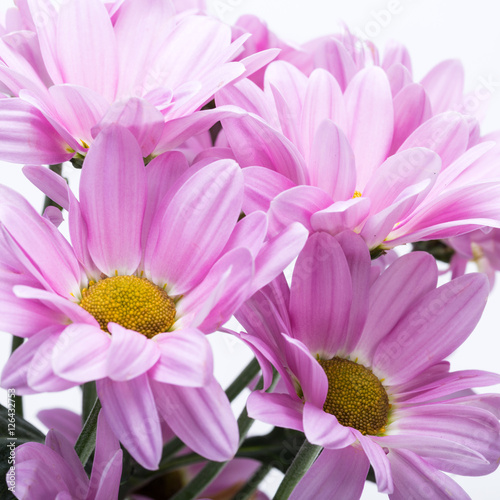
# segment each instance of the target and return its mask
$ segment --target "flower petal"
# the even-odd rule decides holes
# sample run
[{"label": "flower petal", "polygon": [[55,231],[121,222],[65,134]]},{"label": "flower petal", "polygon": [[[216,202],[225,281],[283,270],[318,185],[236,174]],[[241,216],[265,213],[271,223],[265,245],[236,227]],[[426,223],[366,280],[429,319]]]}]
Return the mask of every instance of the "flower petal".
[{"label": "flower petal", "polygon": [[213,357],[211,347],[205,335],[195,328],[183,328],[183,329],[158,335],[153,339],[160,351],[160,359],[149,373],[150,377],[159,382],[170,384],[193,387],[200,387],[204,385],[211,379],[213,372]]},{"label": "flower petal", "polygon": [[115,323],[109,323],[108,327],[111,334],[111,342],[107,351],[107,376],[112,380],[118,382],[124,382],[135,378],[145,373],[156,364],[160,357],[160,352],[156,344],[144,335],[138,332],[124,328],[120,325]]},{"label": "flower petal", "polygon": [[52,200],[58,204],[64,209],[69,210],[68,184],[62,177],[46,167],[25,165],[22,170],[25,176],[33,184]]},{"label": "flower petal", "polygon": [[141,151],[133,135],[128,130],[113,124],[98,136],[87,155],[80,185],[81,210],[88,227],[88,247],[93,260],[102,272],[109,276],[117,274],[134,274],[141,259],[141,226],[146,203],[146,175]]},{"label": "flower petal", "polygon": [[180,439],[195,452],[210,460],[219,461],[225,461],[233,457],[238,447],[238,428],[227,397],[217,381],[213,379],[203,387],[197,388],[170,385],[153,382],[152,386],[156,397],[159,413]]},{"label": "flower petal", "polygon": [[170,292],[174,295],[183,294],[203,279],[215,262],[228,240],[236,224],[240,211],[243,192],[243,177],[237,164],[231,160],[219,160],[193,174],[174,195],[165,211],[159,212],[152,226],[146,250],[145,262],[146,272],[150,274],[152,281],[159,284],[168,283]]},{"label": "flower petal", "polygon": [[360,500],[369,468],[369,462],[363,451],[353,446],[348,446],[342,449],[336,450],[325,449],[301,480],[290,495],[290,500],[309,500],[313,498],[323,499],[326,494],[330,498],[336,498],[344,500]]},{"label": "flower petal", "polygon": [[468,274],[452,281],[426,294],[398,323],[386,337],[382,339],[374,353],[373,367],[386,374],[386,383],[392,385],[406,381],[428,367],[440,361],[461,345],[470,334],[477,323],[485,306],[489,291],[488,279],[483,275]]},{"label": "flower petal", "polygon": [[146,373],[134,379],[124,382],[115,382],[107,378],[97,381],[97,390],[107,422],[113,422],[112,430],[115,435],[138,463],[149,470],[156,470],[161,457],[162,449],[161,428],[154,397]]}]

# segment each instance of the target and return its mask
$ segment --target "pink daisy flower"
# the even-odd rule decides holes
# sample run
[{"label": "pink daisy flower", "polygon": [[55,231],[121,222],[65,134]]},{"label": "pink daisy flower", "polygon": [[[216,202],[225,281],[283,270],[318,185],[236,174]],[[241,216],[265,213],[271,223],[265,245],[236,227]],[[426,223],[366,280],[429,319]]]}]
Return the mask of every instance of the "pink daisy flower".
[{"label": "pink daisy flower", "polygon": [[[407,242],[456,236],[484,226],[499,226],[500,208],[496,201],[500,195],[500,185],[497,167],[498,146],[492,141],[480,142],[477,120],[454,111],[432,114],[429,96],[421,84],[409,83],[394,94],[388,73],[374,65],[357,72],[343,89],[335,77],[325,69],[316,69],[308,77],[289,63],[278,61],[268,65],[264,91],[247,79],[220,91],[216,98],[218,105],[234,104],[246,110],[248,114],[222,120],[225,138],[232,149],[225,154],[235,158],[244,169],[246,182],[244,210],[247,214],[255,210],[268,210],[272,228],[279,229],[293,220],[299,220],[311,231],[326,231],[334,235],[346,229],[354,230],[362,236],[371,249],[381,245],[385,249]],[[221,157],[225,150],[217,149],[213,154]]]},{"label": "pink daisy flower", "polygon": [[271,376],[269,360],[283,376],[282,392],[268,393],[252,392],[247,405],[250,416],[274,425],[303,431],[308,441],[325,448],[289,498],[298,499],[333,497],[347,500],[360,498],[369,466],[373,466],[379,490],[389,494],[392,500],[405,500],[414,496],[455,500],[469,497],[445,472],[464,475],[483,475],[494,471],[500,463],[500,394],[475,395],[470,388],[500,384],[500,375],[476,370],[449,372],[450,364],[443,360],[465,341],[481,316],[488,294],[488,282],[482,274],[469,274],[437,288],[437,266],[429,254],[418,252],[402,256],[380,274],[370,264],[368,249],[360,237],[351,232],[344,232],[335,237],[323,232],[312,235],[297,260],[290,289],[283,277],[263,288],[242,307],[237,316],[249,334],[241,334],[260,356],[267,378]]},{"label": "pink daisy flower", "polygon": [[42,0],[19,2],[19,19],[29,28],[4,35],[0,41],[0,83],[10,99],[0,99],[0,155],[3,160],[27,163],[58,163],[84,155],[100,130],[110,123],[118,123],[130,130],[139,142],[143,156],[156,155],[182,144],[187,138],[209,128],[231,110],[199,111],[221,87],[267,63],[276,55],[276,50],[254,55],[240,62],[230,62],[236,57],[248,35],[243,35],[232,43],[230,27],[213,18],[185,13],[176,16],[175,5],[167,0],[125,1],[106,3],[102,0],[73,0],[58,2],[58,6]]},{"label": "pink daisy flower", "polygon": [[73,444],[69,442],[65,436],[56,430],[50,430],[46,437],[45,444],[35,443],[26,443],[16,448],[16,484],[14,495],[19,499],[46,500],[50,498],[56,498],[60,500],[101,500],[118,498],[122,468],[122,457],[123,453],[111,427],[104,417],[101,410],[98,420],[95,454],[90,481],[78,456],[73,448]]},{"label": "pink daisy flower", "polygon": [[266,241],[267,221],[263,212],[239,220],[243,190],[243,175],[237,164],[229,159],[189,168],[181,153],[165,153],[144,167],[141,149],[129,131],[114,124],[101,133],[89,151],[81,177],[79,203],[62,180],[41,166],[26,169],[32,179],[67,210],[72,247],[48,220],[40,216],[20,195],[2,187],[3,204],[0,208],[1,329],[29,339],[12,356],[3,370],[2,385],[16,388],[20,394],[60,390],[95,379],[103,410],[117,437],[143,467],[155,469],[162,453],[160,415],[189,447],[211,460],[226,460],[235,453],[238,442],[237,426],[228,401],[212,372],[212,353],[205,335],[218,329],[248,297],[279,274],[298,254],[307,237],[307,231],[297,223],[276,238]]}]

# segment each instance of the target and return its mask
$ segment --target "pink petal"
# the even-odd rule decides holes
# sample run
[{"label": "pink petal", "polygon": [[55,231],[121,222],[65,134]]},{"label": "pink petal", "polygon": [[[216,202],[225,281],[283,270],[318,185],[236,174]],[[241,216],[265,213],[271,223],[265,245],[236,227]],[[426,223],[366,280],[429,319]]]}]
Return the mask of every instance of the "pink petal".
[{"label": "pink petal", "polygon": [[231,160],[219,160],[193,174],[175,194],[164,212],[159,212],[152,226],[146,250],[145,263],[146,271],[150,273],[153,281],[157,283],[168,283],[170,292],[174,295],[183,294],[202,280],[213,265],[227,242],[239,216],[243,191],[243,177],[237,164]]},{"label": "pink petal", "polygon": [[54,350],[53,359],[54,371],[61,377],[74,382],[82,383],[103,378],[107,376],[107,353],[111,343],[110,335],[103,331],[99,327],[79,324],[70,324],[62,333]]},{"label": "pink petal", "polygon": [[353,196],[356,185],[356,172],[354,155],[347,139],[343,132],[331,120],[326,120],[320,124],[316,131],[313,142],[309,162],[309,166],[311,173],[311,184],[322,189],[330,195],[334,201],[344,200],[348,200]]},{"label": "pink petal", "polygon": [[23,167],[23,173],[28,179],[33,184],[52,200],[65,209],[69,211],[68,183],[59,175],[47,168],[39,166],[28,166]]},{"label": "pink petal", "polygon": [[36,416],[42,423],[44,425],[50,429],[55,429],[65,436],[65,437],[73,446],[75,445],[82,428],[82,419],[81,415],[69,410],[60,408],[55,408],[53,409],[45,409],[38,412]]},{"label": "pink petal", "polygon": [[107,126],[116,123],[129,130],[136,139],[141,149],[142,156],[147,157],[153,152],[162,134],[164,126],[164,118],[160,111],[146,100],[133,97],[122,101],[118,101],[111,105],[100,121],[94,121],[95,126],[92,129],[92,136],[96,136]]},{"label": "pink petal", "polygon": [[387,71],[392,65],[396,64],[400,64],[404,66],[411,73],[412,66],[411,65],[411,59],[408,51],[406,47],[400,43],[396,41],[391,41],[385,46],[384,59],[383,57],[382,68]]},{"label": "pink petal", "polygon": [[433,258],[424,252],[416,252],[398,258],[375,282],[370,289],[368,314],[364,328],[364,333],[361,337],[356,348],[356,353],[361,353],[369,366],[372,362],[372,356],[379,343],[394,327],[403,316],[428,293],[435,289],[437,284],[437,268]]},{"label": "pink petal", "polygon": [[424,147],[436,152],[441,158],[444,169],[461,155],[467,148],[469,140],[469,130],[464,117],[456,112],[446,112],[435,116],[425,122],[412,133],[404,142],[400,147],[399,151],[415,147]]},{"label": "pink petal", "polygon": [[358,176],[357,181],[357,188],[362,192],[373,171],[383,162],[387,155],[392,142],[393,130],[393,121],[394,115],[390,87],[385,73],[377,66],[360,71],[351,81],[345,92],[345,98],[348,116],[348,123],[349,131],[348,136],[355,155]]},{"label": "pink petal", "polygon": [[102,132],[96,139],[85,160],[85,165],[80,184],[81,209],[88,227],[88,247],[93,260],[102,272],[108,276],[118,274],[134,274],[141,259],[141,226],[146,204],[146,175],[141,151],[135,139],[129,131],[116,125],[112,125]]},{"label": "pink petal", "polygon": [[302,416],[303,402],[299,399],[286,394],[269,394],[258,391],[251,393],[247,401],[247,407],[249,416],[257,420],[276,426],[284,428],[292,429],[303,432]]},{"label": "pink petal", "polygon": [[370,199],[363,197],[359,197],[344,201],[338,201],[326,208],[315,213],[311,217],[311,226],[314,231],[324,231],[334,235],[345,230],[353,230],[357,228],[366,220],[370,212]]},{"label": "pink petal", "polygon": [[213,372],[213,359],[212,350],[205,335],[195,328],[184,328],[180,330],[165,333],[155,336],[154,341],[157,345],[160,352],[160,357],[157,363],[149,372],[150,377],[159,382],[183,386],[200,387],[208,383],[211,379]]},{"label": "pink petal", "polygon": [[403,89],[408,85],[414,83],[411,75],[407,68],[401,64],[395,64],[386,70],[387,75],[391,88],[391,92],[394,97]]},{"label": "pink petal", "polygon": [[294,337],[304,342],[313,354],[318,354],[321,358],[328,359],[335,355],[339,348],[345,344],[349,318],[350,305],[352,300],[352,283],[348,265],[341,247],[335,239],[326,233],[314,233],[309,239],[296,262],[292,280],[290,302],[290,315]]},{"label": "pink petal", "polygon": [[213,378],[211,382],[199,388],[184,387],[157,383],[153,383],[159,413],[180,439],[189,447],[209,460],[224,461],[233,457],[238,447],[238,428],[227,397],[217,381]]},{"label": "pink petal", "polygon": [[328,207],[332,204],[332,198],[322,190],[312,186],[305,186],[301,185],[292,188],[278,195],[271,203],[269,212],[270,226],[270,231],[274,234],[282,230],[294,222],[299,222],[303,225],[310,231],[312,230],[310,222],[311,216],[315,213]]},{"label": "pink petal", "polygon": [[61,5],[57,21],[57,53],[63,81],[92,89],[112,101],[115,97],[118,72],[117,63],[116,42],[110,18],[102,2],[98,0],[74,0]]},{"label": "pink petal", "polygon": [[245,189],[243,205],[243,210],[246,214],[259,210],[267,212],[271,202],[277,195],[286,190],[294,187],[294,183],[284,176],[267,168],[259,167],[248,167],[243,170],[245,181]]},{"label": "pink petal", "polygon": [[381,446],[375,443],[368,437],[363,436],[360,432],[353,428],[352,432],[357,438],[370,462],[375,474],[378,491],[382,493],[387,493],[389,494],[393,492],[393,481],[390,467],[390,463],[386,455],[386,453]]},{"label": "pink petal", "polygon": [[322,69],[317,69],[310,75],[301,116],[302,136],[304,139],[304,143],[302,147],[305,157],[308,158],[318,130],[322,122],[326,120],[331,120],[342,133],[347,133],[347,121],[346,108],[341,88],[333,76],[328,72]]},{"label": "pink petal", "polygon": [[308,500],[312,498],[322,499],[326,491],[329,498],[336,498],[344,500],[360,500],[369,468],[369,463],[363,451],[353,446],[348,446],[342,449],[336,450],[325,449],[296,487],[290,496],[290,500]]},{"label": "pink petal", "polygon": [[[205,333],[211,333],[223,325],[251,294],[251,283],[254,270],[254,265],[252,256],[247,248],[236,248],[223,256],[216,262],[202,282],[187,294],[179,303],[178,312],[179,316],[190,315],[185,324],[198,328]],[[180,324],[183,324],[182,318]]]},{"label": "pink petal", "polygon": [[223,252],[226,253],[233,249],[240,247],[248,248],[254,258],[257,256],[267,235],[268,223],[266,215],[261,211],[257,211],[247,215],[237,223]]},{"label": "pink petal", "polygon": [[322,408],[318,408],[313,404],[306,402],[303,411],[304,418],[303,422],[305,436],[310,443],[319,445],[329,449],[341,449],[347,447],[355,442],[356,438],[351,429],[340,424],[334,415],[324,412]]},{"label": "pink petal", "polygon": [[463,100],[464,82],[465,78],[464,71],[462,64],[459,60],[446,60],[435,66],[423,79],[421,83],[429,96],[433,114],[436,114],[453,109],[457,109],[461,104]]},{"label": "pink petal", "polygon": [[394,134],[390,154],[393,154],[410,134],[423,123],[431,117],[431,112],[429,100],[422,86],[418,84],[410,84],[404,88],[395,96],[394,103]]},{"label": "pink petal", "polygon": [[93,137],[91,130],[94,125],[100,120],[110,105],[106,99],[91,89],[69,84],[52,86],[49,90],[52,105],[60,119],[61,123],[71,134],[81,142],[83,141],[87,144],[91,144]]},{"label": "pink petal", "polygon": [[253,166],[263,166],[279,173],[286,177],[296,184],[307,184],[308,173],[302,156],[295,146],[284,136],[257,117],[249,115],[242,115],[238,118],[221,120],[229,143],[232,147],[238,162],[242,167]]},{"label": "pink petal", "polygon": [[125,382],[115,382],[109,379],[102,379],[97,382],[97,390],[107,422],[113,422],[113,432],[127,450],[138,463],[149,470],[156,470],[161,457],[162,447],[161,428],[154,397],[146,374]]},{"label": "pink petal", "polygon": [[144,335],[135,331],[124,328],[120,325],[115,323],[109,323],[108,327],[111,334],[111,342],[107,351],[107,376],[112,380],[116,382],[124,382],[135,378],[145,373],[156,364],[160,357],[160,352],[155,343]]},{"label": "pink petal", "polygon": [[12,98],[8,99],[0,99],[0,128],[1,132],[0,147],[0,158],[5,161],[17,163],[34,163],[53,164],[60,163],[70,160],[75,152],[70,151],[66,143],[41,113],[31,105],[20,99]]},{"label": "pink petal", "polygon": [[406,500],[414,496],[416,492],[421,492],[430,498],[434,498],[442,500],[471,500],[467,494],[455,481],[445,474],[430,465],[423,459],[411,451],[403,450],[391,450],[388,456],[390,462],[394,480],[394,493],[390,496],[391,500]]},{"label": "pink petal", "polygon": [[421,371],[446,357],[465,341],[477,323],[485,306],[489,291],[489,285],[485,276],[470,274],[454,280],[426,294],[380,343],[374,353],[373,366],[387,374],[386,383],[390,385],[404,382]]}]

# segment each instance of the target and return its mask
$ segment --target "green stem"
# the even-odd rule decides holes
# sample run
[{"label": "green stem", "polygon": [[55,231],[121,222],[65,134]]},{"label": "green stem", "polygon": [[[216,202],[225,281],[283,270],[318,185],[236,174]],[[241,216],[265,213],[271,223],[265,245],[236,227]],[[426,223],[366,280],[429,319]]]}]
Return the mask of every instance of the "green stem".
[{"label": "green stem", "polygon": [[[23,401],[22,396],[17,396],[17,394],[14,398],[16,414],[21,417],[23,417]],[[12,344],[11,353],[15,353],[13,352],[22,345],[24,341],[24,338],[13,336],[12,340]]]},{"label": "green stem", "polygon": [[231,384],[226,391],[226,395],[231,403],[249,384],[257,375],[260,371],[260,367],[258,362],[256,358],[253,358],[252,360],[245,368],[240,374]]},{"label": "green stem", "polygon": [[[60,210],[62,210],[62,207],[61,207],[47,196],[45,196],[44,204],[42,212],[42,215],[49,206],[53,206],[59,209]],[[50,164],[49,169],[55,173],[60,176],[62,176],[62,172],[63,164],[54,164],[56,165],[51,165]]]},{"label": "green stem", "polygon": [[262,481],[268,474],[273,468],[271,463],[263,463],[257,470],[251,478],[234,497],[234,500],[249,500]]},{"label": "green stem", "polygon": [[273,499],[274,500],[287,500],[295,487],[306,473],[314,462],[319,454],[322,450],[321,446],[311,444],[306,440],[299,451],[286,473]]},{"label": "green stem", "polygon": [[75,450],[83,466],[85,466],[96,446],[97,422],[101,406],[99,399],[96,399],[91,412],[86,421],[75,445]]},{"label": "green stem", "polygon": [[82,385],[82,424],[84,424],[91,412],[97,398],[96,386],[95,382],[89,382]]}]

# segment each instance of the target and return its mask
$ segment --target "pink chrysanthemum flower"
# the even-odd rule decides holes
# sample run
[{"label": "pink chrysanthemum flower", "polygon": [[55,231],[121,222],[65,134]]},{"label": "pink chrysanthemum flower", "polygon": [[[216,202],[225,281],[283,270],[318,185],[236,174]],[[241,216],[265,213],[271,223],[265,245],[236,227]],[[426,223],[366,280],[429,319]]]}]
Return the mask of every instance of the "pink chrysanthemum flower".
[{"label": "pink chrysanthemum flower", "polygon": [[500,394],[475,395],[470,388],[500,384],[500,375],[476,370],[451,372],[445,360],[470,334],[480,317],[488,295],[488,282],[482,274],[469,274],[437,288],[437,266],[429,254],[418,252],[402,256],[379,275],[371,266],[368,250],[360,237],[351,232],[344,232],[335,237],[323,232],[312,235],[297,260],[290,289],[283,277],[265,287],[251,298],[236,315],[249,334],[241,334],[260,356],[268,378],[272,375],[266,362],[270,360],[283,376],[283,391],[270,394],[254,392],[248,400],[249,415],[270,424],[303,431],[309,442],[325,448],[292,494],[291,499],[326,498],[359,499],[370,463],[374,470],[379,490],[389,494],[392,500],[420,497],[458,500],[468,498],[465,492],[442,471],[465,475],[483,475],[494,471],[500,463]]},{"label": "pink chrysanthemum flower", "polygon": [[122,469],[122,457],[123,453],[110,425],[106,420],[101,410],[98,420],[95,453],[90,481],[78,456],[73,448],[73,444],[69,442],[65,436],[56,430],[50,430],[46,437],[45,445],[38,443],[26,443],[16,448],[16,485],[14,494],[18,499],[43,500],[51,499],[66,500],[108,500],[118,498]]},{"label": "pink chrysanthemum flower", "polygon": [[239,220],[243,190],[243,175],[237,164],[229,159],[189,168],[181,153],[165,153],[144,167],[141,149],[130,132],[114,124],[100,134],[87,155],[80,182],[79,203],[63,181],[42,166],[26,169],[30,177],[67,210],[72,247],[48,220],[38,215],[22,197],[3,187],[0,214],[1,329],[29,339],[12,356],[3,370],[2,384],[24,393],[59,390],[97,379],[97,390],[106,418],[112,423],[113,431],[138,462],[148,468],[156,468],[161,455],[161,434],[159,414],[187,445],[209,459],[224,460],[233,456],[238,444],[237,426],[228,401],[212,373],[212,352],[204,334],[217,330],[252,293],[276,277],[296,256],[306,241],[307,231],[297,223],[275,239],[266,241],[267,221],[263,212]]},{"label": "pink chrysanthemum flower", "polygon": [[[222,120],[225,136],[234,156],[245,171],[246,185],[244,211],[269,210],[272,228],[281,228],[292,220],[300,220],[311,231],[327,231],[333,235],[346,229],[356,230],[372,249],[380,245],[389,248],[407,242],[456,236],[484,226],[499,226],[500,208],[496,201],[500,195],[500,179],[498,173],[498,148],[493,141],[480,142],[477,120],[454,111],[434,114],[425,86],[410,82],[394,92],[389,73],[374,65],[356,72],[343,89],[334,76],[324,69],[316,69],[308,77],[289,63],[278,61],[268,65],[264,91],[247,79],[220,91],[216,97],[217,105],[233,104],[247,110],[248,114]],[[215,153],[220,157],[225,153],[219,149]]]},{"label": "pink chrysanthemum flower", "polygon": [[100,130],[111,123],[119,123],[130,130],[139,142],[144,157],[172,149],[193,135],[207,129],[225,113],[224,109],[204,111],[198,111],[223,86],[269,62],[278,51],[268,51],[238,62],[232,62],[248,35],[243,36],[231,43],[231,28],[214,18],[186,13],[176,15],[175,6],[170,0],[125,1],[106,4],[103,0],[71,0],[54,4],[41,0],[19,2],[19,21],[30,28],[5,34],[0,41],[0,88],[13,98],[0,100],[0,159],[21,163],[59,163],[70,159],[75,155],[84,155]]}]

